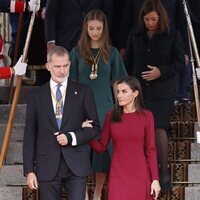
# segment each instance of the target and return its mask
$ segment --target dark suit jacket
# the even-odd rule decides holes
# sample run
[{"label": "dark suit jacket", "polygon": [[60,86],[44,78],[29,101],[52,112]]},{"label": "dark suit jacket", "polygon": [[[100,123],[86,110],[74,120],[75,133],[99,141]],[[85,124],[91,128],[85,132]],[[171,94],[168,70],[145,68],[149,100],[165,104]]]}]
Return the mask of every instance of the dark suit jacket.
[{"label": "dark suit jacket", "polygon": [[[70,169],[76,176],[86,176],[91,173],[90,152],[87,142],[98,135],[100,128],[98,120],[94,98],[92,92],[88,87],[78,83],[72,82],[69,79],[68,83],[64,106],[63,117],[60,132],[65,133],[72,131],[75,133],[77,140],[77,146],[68,145],[64,146],[59,145],[53,133],[57,132],[58,130],[53,108],[49,83],[47,83],[32,92],[31,93],[28,99],[27,109],[27,113],[24,136],[23,154],[24,168],[24,173],[26,174],[31,171],[36,172],[39,181],[49,181],[53,179],[58,169],[60,160],[61,152]],[[93,128],[81,128],[82,122],[87,119],[94,119]]]},{"label": "dark suit jacket", "polygon": [[59,45],[65,47],[68,51],[72,51],[70,50],[77,45],[77,42],[82,28],[82,24],[85,16],[90,10],[95,9],[101,9],[106,15],[108,19],[108,21],[110,21],[112,13],[112,0],[85,0],[84,4],[82,6],[81,1],[82,0],[48,0],[46,6],[45,30],[46,34],[46,40],[49,41],[54,40],[56,41],[56,45]]}]

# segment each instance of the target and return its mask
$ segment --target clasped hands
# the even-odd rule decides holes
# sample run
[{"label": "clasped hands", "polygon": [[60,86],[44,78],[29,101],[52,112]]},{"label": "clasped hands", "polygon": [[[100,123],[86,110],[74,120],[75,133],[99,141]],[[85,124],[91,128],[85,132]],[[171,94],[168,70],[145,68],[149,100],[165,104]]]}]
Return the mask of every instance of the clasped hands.
[{"label": "clasped hands", "polygon": [[143,79],[147,81],[151,81],[157,79],[161,76],[161,72],[160,72],[159,68],[158,68],[154,66],[147,65],[147,67],[151,70],[145,71],[143,71],[141,76],[142,76]]}]

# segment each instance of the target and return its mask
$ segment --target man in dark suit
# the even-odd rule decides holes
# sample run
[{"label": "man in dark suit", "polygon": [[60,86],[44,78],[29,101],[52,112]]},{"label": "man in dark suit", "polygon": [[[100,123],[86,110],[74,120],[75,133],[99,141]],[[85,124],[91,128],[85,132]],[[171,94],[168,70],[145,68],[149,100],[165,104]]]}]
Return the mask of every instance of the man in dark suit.
[{"label": "man in dark suit", "polygon": [[59,45],[65,47],[69,52],[76,45],[82,28],[82,24],[86,14],[93,9],[100,9],[104,12],[107,17],[109,25],[111,24],[112,10],[112,0],[74,0],[48,0],[46,6],[45,28],[47,44],[48,49],[55,45]]},{"label": "man in dark suit", "polygon": [[[92,92],[87,86],[68,80],[69,70],[70,66],[69,53],[62,47],[56,46],[48,52],[46,68],[51,72],[51,81],[31,92],[28,99],[26,120],[24,136],[23,154],[24,168],[24,173],[27,177],[27,184],[32,189],[37,189],[39,180],[40,200],[50,200],[61,199],[61,189],[62,183],[67,191],[67,199],[72,200],[84,200],[86,186],[87,176],[91,174],[90,151],[87,142],[98,135],[100,128],[98,120],[94,98]],[[88,119],[93,119],[93,128],[82,128],[82,122]]]}]

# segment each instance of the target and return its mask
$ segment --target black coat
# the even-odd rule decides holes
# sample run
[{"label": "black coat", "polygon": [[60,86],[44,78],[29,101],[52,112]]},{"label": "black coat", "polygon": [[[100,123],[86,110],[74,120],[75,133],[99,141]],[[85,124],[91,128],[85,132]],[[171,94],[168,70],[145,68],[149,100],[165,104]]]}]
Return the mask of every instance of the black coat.
[{"label": "black coat", "polygon": [[[100,126],[98,120],[94,98],[92,92],[87,86],[74,82],[68,81],[67,90],[63,111],[63,118],[60,130],[58,130],[53,108],[49,82],[32,92],[28,99],[26,119],[24,136],[23,153],[24,173],[35,172],[39,181],[51,181],[55,176],[59,167],[61,152],[70,169],[76,176],[88,176],[91,172],[90,151],[87,142],[97,136],[100,130]],[[77,141],[77,146],[68,145],[64,146],[59,145],[53,133],[58,132],[67,133],[71,131],[75,133]],[[94,123],[92,128],[81,128],[82,124],[86,119],[93,119]]]},{"label": "black coat", "polygon": [[55,40],[56,44],[65,47],[68,51],[72,51],[70,50],[77,45],[77,43],[82,28],[82,24],[86,14],[91,10],[94,9],[100,9],[105,13],[110,24],[112,13],[112,0],[85,0],[83,5],[81,4],[81,0],[48,0],[46,6],[47,10],[46,11],[45,25],[46,39],[48,41]]},{"label": "black coat", "polygon": [[[131,34],[128,42],[127,55],[125,62],[126,67],[129,74],[137,77],[141,81],[145,94],[147,87],[150,94],[150,96],[158,98],[170,98],[174,96],[175,88],[175,76],[176,72],[184,67],[184,58],[183,45],[178,32],[171,30],[170,34],[165,33],[154,35],[151,40],[147,35],[146,31],[136,31]],[[146,82],[142,79],[141,74],[142,71],[148,71],[147,65],[155,66],[158,67],[161,73],[161,77],[155,80]]]}]

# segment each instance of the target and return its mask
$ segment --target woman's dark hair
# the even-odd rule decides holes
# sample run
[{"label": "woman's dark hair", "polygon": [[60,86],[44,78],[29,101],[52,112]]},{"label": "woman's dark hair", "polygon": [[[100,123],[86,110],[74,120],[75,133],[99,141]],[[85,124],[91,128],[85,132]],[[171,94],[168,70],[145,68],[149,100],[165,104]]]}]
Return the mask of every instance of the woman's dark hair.
[{"label": "woman's dark hair", "polygon": [[160,1],[161,0],[146,0],[143,4],[141,9],[140,10],[138,22],[139,28],[146,29],[144,21],[144,16],[151,12],[155,12],[157,13],[159,17],[158,26],[156,32],[157,33],[162,33],[166,32],[168,33],[170,32],[170,28],[168,15],[167,12],[164,7]]},{"label": "woman's dark hair", "polygon": [[105,15],[102,11],[98,9],[99,10],[92,10],[88,12],[84,20],[81,34],[80,39],[78,42],[78,46],[80,53],[84,60],[86,64],[91,64],[91,57],[92,53],[90,44],[90,40],[91,40],[88,34],[88,22],[93,20],[97,20],[102,22],[103,24],[103,29],[101,39],[100,37],[101,43],[101,47],[100,45],[101,50],[101,54],[105,62],[108,62],[110,54],[110,50],[109,35],[108,25],[107,20]]},{"label": "woman's dark hair", "polygon": [[[118,85],[122,83],[124,83],[126,84],[131,88],[133,92],[137,90],[139,91],[138,95],[135,99],[135,103],[136,111],[139,112],[143,110],[145,108],[144,103],[142,91],[140,83],[135,77],[130,76],[126,76],[117,82],[117,86]],[[117,102],[114,107],[111,114],[110,121],[113,122],[117,122],[121,121],[121,117],[123,113],[123,107],[118,104],[120,103]]]}]

